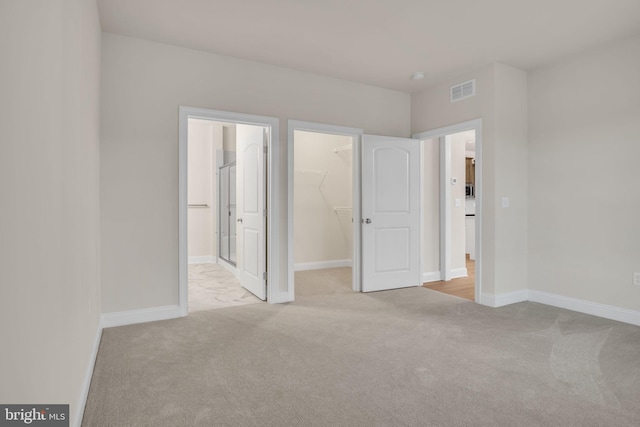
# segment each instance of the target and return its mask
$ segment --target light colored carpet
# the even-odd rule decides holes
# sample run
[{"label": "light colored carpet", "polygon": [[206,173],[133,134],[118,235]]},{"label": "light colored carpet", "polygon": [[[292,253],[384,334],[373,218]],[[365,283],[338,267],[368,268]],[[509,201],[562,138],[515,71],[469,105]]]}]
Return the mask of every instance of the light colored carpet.
[{"label": "light colored carpet", "polygon": [[509,426],[640,426],[640,327],[633,326],[534,303],[519,303],[496,310],[421,287],[366,294],[345,292],[332,294],[305,288],[305,280],[298,280],[296,302],[282,305],[259,304],[197,312],[186,318],[108,329],[104,331],[84,417],[83,426]]},{"label": "light colored carpet", "polygon": [[295,272],[295,285],[294,290],[296,298],[327,295],[348,294],[353,294],[352,285],[352,269],[349,267],[302,271]]},{"label": "light colored carpet", "polygon": [[188,309],[190,313],[198,311],[236,306],[257,303],[262,301],[241,286],[239,280],[229,271],[221,265],[209,263],[210,264],[190,264],[188,271]]}]

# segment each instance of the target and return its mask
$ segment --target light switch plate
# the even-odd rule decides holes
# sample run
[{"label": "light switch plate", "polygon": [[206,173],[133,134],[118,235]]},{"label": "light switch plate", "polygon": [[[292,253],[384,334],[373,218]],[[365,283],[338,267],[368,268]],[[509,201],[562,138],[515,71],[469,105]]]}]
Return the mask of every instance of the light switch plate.
[{"label": "light switch plate", "polygon": [[503,208],[509,208],[510,204],[510,202],[509,197],[502,197],[501,201],[502,207]]}]

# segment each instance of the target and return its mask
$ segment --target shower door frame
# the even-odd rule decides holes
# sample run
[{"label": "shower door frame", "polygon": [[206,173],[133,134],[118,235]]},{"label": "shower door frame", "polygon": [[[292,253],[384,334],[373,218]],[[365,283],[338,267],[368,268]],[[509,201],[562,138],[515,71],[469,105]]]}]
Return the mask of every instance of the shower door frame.
[{"label": "shower door frame", "polygon": [[[225,167],[229,169],[229,176],[227,184],[228,200],[230,202],[232,192],[231,191],[231,168],[236,166],[236,162],[234,161],[222,165],[218,167],[218,180],[217,202],[218,210],[217,215],[218,219],[217,250],[218,258],[222,260],[222,261],[231,265],[235,268],[237,266],[237,262],[231,259],[231,225],[230,212],[224,216],[227,218],[229,230],[228,248],[228,258],[222,257],[222,221],[221,209],[222,205],[222,171]],[[231,203],[228,203],[225,212],[229,211]],[[237,219],[237,211],[235,217]],[[235,194],[235,187],[234,189],[234,196]]]}]

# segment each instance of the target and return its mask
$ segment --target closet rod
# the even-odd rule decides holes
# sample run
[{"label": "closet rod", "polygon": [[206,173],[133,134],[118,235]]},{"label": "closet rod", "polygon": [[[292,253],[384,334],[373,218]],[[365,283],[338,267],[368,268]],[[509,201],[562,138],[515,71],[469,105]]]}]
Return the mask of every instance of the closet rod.
[{"label": "closet rod", "polygon": [[209,207],[209,205],[205,203],[206,204],[188,204],[188,207],[197,208],[205,208]]}]

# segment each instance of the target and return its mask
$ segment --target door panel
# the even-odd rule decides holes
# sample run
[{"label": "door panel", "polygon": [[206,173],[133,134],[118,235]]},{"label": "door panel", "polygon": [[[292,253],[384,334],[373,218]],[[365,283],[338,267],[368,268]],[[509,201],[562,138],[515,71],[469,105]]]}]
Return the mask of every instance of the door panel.
[{"label": "door panel", "polygon": [[263,275],[266,271],[266,218],[264,214],[265,210],[265,159],[264,155],[265,139],[265,127],[239,124],[236,127],[236,159],[237,181],[236,185],[237,193],[237,233],[240,237],[236,242],[238,255],[237,266],[242,286],[262,300],[266,300],[266,281]]},{"label": "door panel", "polygon": [[243,226],[243,248],[245,249],[243,252],[243,264],[244,272],[254,278],[258,279],[259,269],[259,262],[258,264],[259,255],[257,250],[259,246],[259,238],[258,233],[254,230]]},{"label": "door panel", "polygon": [[375,272],[378,273],[396,271],[408,271],[410,267],[409,261],[410,247],[411,241],[409,228],[374,228],[375,254]]},{"label": "door panel", "polygon": [[396,213],[404,212],[405,213],[409,211],[409,178],[408,174],[409,168],[409,152],[402,149],[394,148],[381,148],[375,150],[374,159],[374,172],[375,176],[373,197],[375,198],[375,212]]},{"label": "door panel", "polygon": [[363,140],[362,153],[362,288],[364,292],[392,289],[420,285],[420,149],[418,140],[364,135]]}]

